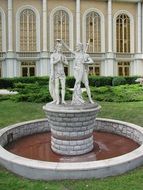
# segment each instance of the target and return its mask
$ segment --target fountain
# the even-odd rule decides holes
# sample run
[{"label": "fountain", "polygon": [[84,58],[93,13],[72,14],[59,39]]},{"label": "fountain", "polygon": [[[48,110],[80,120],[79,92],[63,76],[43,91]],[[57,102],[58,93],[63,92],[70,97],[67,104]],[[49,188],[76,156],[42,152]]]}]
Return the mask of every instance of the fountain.
[{"label": "fountain", "polygon": [[[87,65],[94,63],[86,52],[83,44],[78,44],[75,52],[72,52],[75,57],[74,71],[75,83],[72,100],[71,102],[65,102],[65,83],[64,64],[68,64],[66,57],[62,53],[62,46],[64,45],[68,48],[61,40],[57,40],[55,51],[51,56],[51,72],[49,84],[50,93],[53,99],[53,102],[47,103],[43,108],[46,115],[47,119],[44,119],[19,123],[0,130],[0,164],[16,174],[32,179],[54,180],[69,179],[100,178],[121,174],[136,167],[141,165],[143,162],[143,129],[139,126],[129,123],[115,120],[96,118],[97,114],[101,108],[98,104],[93,102],[88,84]],[[81,91],[81,82],[83,82],[86,88],[89,100],[89,102],[87,102],[83,99]],[[59,90],[59,84],[61,84],[61,93]]]}]

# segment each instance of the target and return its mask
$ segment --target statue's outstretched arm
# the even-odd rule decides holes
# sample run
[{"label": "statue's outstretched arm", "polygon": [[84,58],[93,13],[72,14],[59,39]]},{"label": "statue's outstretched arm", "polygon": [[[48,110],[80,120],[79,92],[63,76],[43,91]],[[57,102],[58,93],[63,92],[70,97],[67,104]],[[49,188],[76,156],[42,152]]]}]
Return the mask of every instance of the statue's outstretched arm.
[{"label": "statue's outstretched arm", "polygon": [[64,56],[63,64],[64,63],[66,65],[68,65],[68,62],[66,57]]},{"label": "statue's outstretched arm", "polygon": [[65,45],[65,43],[62,39],[61,42],[72,54],[76,54],[75,53],[72,49],[69,48],[69,45],[68,47],[66,43]]},{"label": "statue's outstretched arm", "polygon": [[92,58],[88,55],[88,56],[85,61],[84,63],[87,64],[93,64],[94,62]]}]

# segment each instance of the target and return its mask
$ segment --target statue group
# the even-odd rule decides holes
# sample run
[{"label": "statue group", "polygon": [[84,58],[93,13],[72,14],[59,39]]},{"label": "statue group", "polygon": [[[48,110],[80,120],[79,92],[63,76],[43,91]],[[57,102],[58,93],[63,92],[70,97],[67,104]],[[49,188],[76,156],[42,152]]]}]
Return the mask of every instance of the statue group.
[{"label": "statue group", "polygon": [[[53,103],[58,104],[66,104],[65,99],[65,78],[66,80],[64,69],[64,65],[68,65],[68,62],[66,57],[63,53],[63,47],[67,48],[74,56],[73,73],[75,79],[75,83],[73,93],[71,105],[81,105],[85,103],[85,102],[82,96],[81,83],[81,82],[84,84],[88,94],[89,102],[93,104],[94,103],[91,97],[91,93],[90,91],[88,79],[88,66],[89,64],[93,64],[93,60],[91,58],[86,52],[87,48],[87,43],[86,46],[82,43],[78,43],[75,51],[73,51],[61,40],[57,40],[57,42],[53,53],[50,58],[51,69],[49,85],[49,89],[51,96],[53,99]],[[59,87],[61,83],[61,100],[60,97],[60,91]]]}]

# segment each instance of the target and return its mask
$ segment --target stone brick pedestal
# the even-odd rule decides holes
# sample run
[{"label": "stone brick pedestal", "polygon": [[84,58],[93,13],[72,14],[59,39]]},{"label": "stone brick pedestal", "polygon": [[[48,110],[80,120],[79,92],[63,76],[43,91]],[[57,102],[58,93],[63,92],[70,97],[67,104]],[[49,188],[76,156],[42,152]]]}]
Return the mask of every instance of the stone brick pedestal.
[{"label": "stone brick pedestal", "polygon": [[90,152],[93,148],[93,131],[95,124],[96,115],[99,111],[101,107],[97,104],[85,104],[81,106],[74,106],[69,103],[65,105],[56,105],[51,103],[47,103],[43,108],[45,112],[48,119],[51,130],[52,137],[51,138],[51,147],[54,152],[59,154],[66,155],[81,155]]}]

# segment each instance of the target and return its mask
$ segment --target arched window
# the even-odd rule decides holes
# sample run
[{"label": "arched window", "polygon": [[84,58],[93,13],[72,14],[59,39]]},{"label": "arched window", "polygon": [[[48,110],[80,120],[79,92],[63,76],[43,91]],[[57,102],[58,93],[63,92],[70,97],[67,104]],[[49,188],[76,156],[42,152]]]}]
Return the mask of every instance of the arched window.
[{"label": "arched window", "polygon": [[36,16],[34,12],[35,11],[33,11],[29,9],[26,9],[22,11],[20,15],[20,51],[28,52],[29,51],[36,51],[37,47],[36,49]]},{"label": "arched window", "polygon": [[129,53],[131,51],[130,48],[130,20],[129,16],[123,13],[123,14],[118,15],[116,19],[116,51],[118,52]]},{"label": "arched window", "polygon": [[2,52],[2,16],[0,12],[0,52]]},{"label": "arched window", "polygon": [[89,46],[88,50],[90,53],[97,52],[101,52],[101,19],[99,14],[94,11],[93,11],[89,13],[88,13],[86,17],[86,42],[89,42]]},{"label": "arched window", "polygon": [[56,39],[62,39],[68,46],[70,45],[69,42],[70,41],[69,38],[69,16],[67,12],[63,10],[59,10],[55,12],[54,15],[54,45],[56,41]]}]

